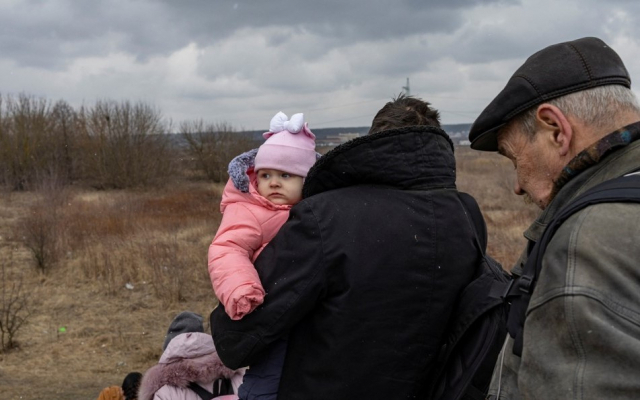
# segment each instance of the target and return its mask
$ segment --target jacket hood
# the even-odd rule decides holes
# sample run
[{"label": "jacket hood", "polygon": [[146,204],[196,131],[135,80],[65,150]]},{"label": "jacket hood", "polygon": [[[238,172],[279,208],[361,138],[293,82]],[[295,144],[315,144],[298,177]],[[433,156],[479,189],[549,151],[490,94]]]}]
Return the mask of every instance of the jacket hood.
[{"label": "jacket hood", "polygon": [[229,204],[241,202],[242,203],[248,203],[264,207],[270,210],[289,210],[292,205],[278,205],[273,203],[258,193],[256,186],[256,176],[254,170],[255,157],[257,153],[258,149],[254,149],[237,156],[231,161],[228,168],[228,172],[230,177],[224,189],[220,207],[222,213]]},{"label": "jacket hood", "polygon": [[160,364],[168,364],[187,358],[195,358],[216,352],[216,350],[210,335],[200,332],[187,332],[175,336],[168,344],[159,361]]},{"label": "jacket hood", "polygon": [[234,375],[234,371],[224,366],[218,356],[212,338],[209,334],[195,332],[181,334],[172,339],[160,359],[159,363],[148,370],[144,375],[140,386],[139,399],[144,400],[151,400],[155,392],[166,385],[185,388],[192,382],[212,382],[221,377],[230,378]]},{"label": "jacket hood", "polygon": [[248,171],[253,170],[255,163],[255,158],[259,149],[257,148],[241,154],[232,159],[228,167],[228,174],[235,188],[241,192],[248,193],[251,181]]},{"label": "jacket hood", "polygon": [[442,129],[428,126],[413,126],[388,130],[357,138],[337,147],[320,158],[309,172],[303,188],[303,198],[326,191],[361,184],[376,184],[390,186],[401,189],[422,189],[455,188],[455,162],[453,142]]}]

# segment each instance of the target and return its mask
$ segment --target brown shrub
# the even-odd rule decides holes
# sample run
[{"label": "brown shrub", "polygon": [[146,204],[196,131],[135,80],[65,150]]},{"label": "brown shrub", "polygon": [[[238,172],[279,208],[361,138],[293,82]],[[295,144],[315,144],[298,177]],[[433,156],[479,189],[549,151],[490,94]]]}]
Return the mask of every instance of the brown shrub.
[{"label": "brown shrub", "polygon": [[36,187],[37,191],[32,195],[37,199],[28,206],[26,212],[15,229],[17,236],[21,238],[24,244],[32,254],[36,267],[40,272],[45,273],[53,267],[61,255],[67,224],[64,215],[64,207],[69,200],[69,194],[65,187],[60,184],[51,180],[46,180]]},{"label": "brown shrub", "polygon": [[[0,270],[0,351],[5,352],[17,346],[16,338],[18,333],[28,321],[32,312],[30,301],[30,293],[24,286],[24,281],[22,276],[16,277],[10,277],[5,261],[0,261],[1,265]],[[8,263],[12,263],[12,257],[10,257]]]}]

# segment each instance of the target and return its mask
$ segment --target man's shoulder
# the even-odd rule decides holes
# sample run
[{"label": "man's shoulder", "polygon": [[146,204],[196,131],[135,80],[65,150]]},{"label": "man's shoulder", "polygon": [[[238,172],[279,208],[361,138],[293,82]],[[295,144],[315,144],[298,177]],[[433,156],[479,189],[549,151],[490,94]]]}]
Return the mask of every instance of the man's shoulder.
[{"label": "man's shoulder", "polygon": [[572,215],[558,230],[550,241],[543,257],[543,269],[531,304],[546,301],[549,296],[555,296],[560,293],[568,294],[573,292],[566,287],[580,288],[590,291],[595,295],[599,293],[616,293],[616,287],[606,288],[607,282],[617,281],[614,285],[625,284],[628,279],[622,278],[630,273],[634,275],[636,261],[640,256],[640,247],[634,244],[640,224],[640,204],[611,202],[592,205]]},{"label": "man's shoulder", "polygon": [[309,209],[326,208],[327,204],[348,201],[355,198],[362,198],[362,196],[371,192],[369,185],[354,185],[317,193],[305,198],[299,203],[294,206],[294,208],[300,208],[304,207]]},{"label": "man's shoulder", "polygon": [[[606,202],[589,206],[575,213],[559,228],[557,237],[572,236],[576,246],[582,246],[594,244],[611,243],[619,247],[632,240],[639,227],[640,221],[640,203],[614,202]],[[590,243],[594,241],[599,243]]]},{"label": "man's shoulder", "polygon": [[638,189],[639,180],[637,176],[628,180],[623,176],[603,181],[596,185],[591,185],[588,190],[582,190],[562,207],[555,212],[553,218],[556,219],[564,214],[565,221],[561,225],[552,240],[563,235],[581,235],[585,237],[623,237],[627,235],[619,229],[625,227],[634,229],[640,220],[640,193]]},{"label": "man's shoulder", "polygon": [[466,214],[462,204],[466,205],[467,210],[481,215],[477,201],[470,195],[460,192],[455,189],[436,189],[432,190],[416,189],[405,189],[389,186],[374,184],[361,184],[332,190],[315,194],[304,199],[291,209],[297,213],[311,213],[316,215],[339,214],[346,212],[351,214],[366,215],[373,212],[383,212],[388,215],[394,214],[411,214],[419,210],[426,212],[436,207],[440,214],[444,213],[449,217],[458,218]]}]

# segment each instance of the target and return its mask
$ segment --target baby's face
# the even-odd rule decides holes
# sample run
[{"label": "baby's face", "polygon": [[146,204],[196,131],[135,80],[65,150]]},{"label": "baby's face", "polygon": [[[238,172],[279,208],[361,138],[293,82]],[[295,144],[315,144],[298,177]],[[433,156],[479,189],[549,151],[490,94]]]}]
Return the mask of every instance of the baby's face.
[{"label": "baby's face", "polygon": [[257,172],[258,193],[272,202],[279,205],[293,205],[299,202],[302,198],[303,177],[291,174],[283,171],[271,169],[262,169]]}]

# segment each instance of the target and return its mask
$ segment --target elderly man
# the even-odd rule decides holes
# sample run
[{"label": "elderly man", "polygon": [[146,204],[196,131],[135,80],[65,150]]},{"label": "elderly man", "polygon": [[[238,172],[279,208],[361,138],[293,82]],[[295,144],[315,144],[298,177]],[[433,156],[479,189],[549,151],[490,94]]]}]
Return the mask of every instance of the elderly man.
[{"label": "elderly man", "polygon": [[[542,257],[542,267],[527,310],[520,358],[513,354],[514,341],[509,337],[494,372],[491,393],[493,399],[636,399],[640,397],[640,237],[640,205],[631,203],[600,203],[579,211],[564,222],[549,243]],[[515,193],[527,197],[544,211],[524,234],[530,251],[554,216],[575,197],[597,184],[640,171],[640,107],[630,88],[630,77],[620,57],[599,38],[583,38],[573,41],[552,45],[532,55],[512,76],[505,87],[474,122],[470,133],[471,147],[478,150],[498,152],[511,160],[516,170]],[[526,250],[513,269],[515,275],[521,274],[528,254]]]}]

